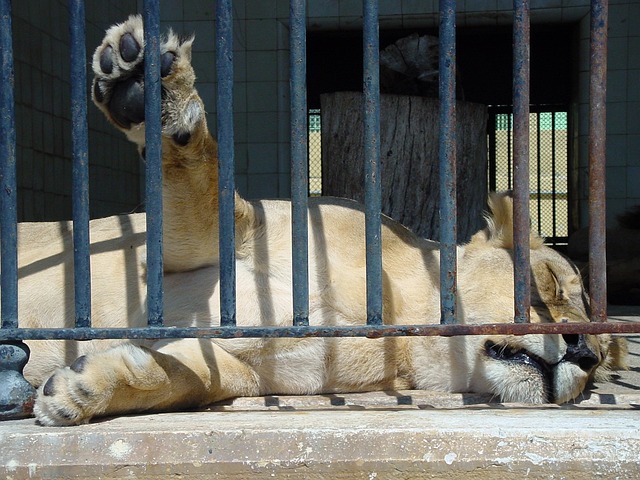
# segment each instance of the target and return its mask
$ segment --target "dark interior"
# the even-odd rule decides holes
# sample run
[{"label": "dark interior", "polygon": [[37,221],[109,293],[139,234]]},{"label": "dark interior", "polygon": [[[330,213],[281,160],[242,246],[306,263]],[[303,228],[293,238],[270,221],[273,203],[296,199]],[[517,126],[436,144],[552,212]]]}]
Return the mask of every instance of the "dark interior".
[{"label": "dark interior", "polygon": [[[510,105],[512,93],[512,28],[508,27],[476,27],[458,28],[456,46],[458,80],[465,100],[490,105]],[[362,89],[362,31],[337,31],[333,32],[309,32],[307,42],[308,108],[320,108],[320,94],[337,91],[358,91]],[[571,100],[574,66],[574,25],[531,25],[531,83],[530,88],[531,104],[569,104]],[[384,48],[399,39],[412,33],[436,35],[437,31],[425,29],[421,30],[380,30],[380,49]]]}]

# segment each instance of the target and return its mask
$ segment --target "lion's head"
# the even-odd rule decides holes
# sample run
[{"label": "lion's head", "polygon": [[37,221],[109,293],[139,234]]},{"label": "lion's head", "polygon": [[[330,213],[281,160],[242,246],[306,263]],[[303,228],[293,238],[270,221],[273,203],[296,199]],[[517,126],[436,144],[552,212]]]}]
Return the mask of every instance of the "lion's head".
[{"label": "lion's head", "polygon": [[[471,342],[475,349],[474,371],[470,381],[472,390],[493,393],[505,402],[549,403],[563,403],[577,398],[590,380],[605,380],[612,369],[625,368],[626,343],[623,338],[606,335],[582,335],[578,334],[550,335],[502,335],[475,337]],[[513,238],[512,199],[507,195],[491,195],[489,203],[492,213],[487,219],[489,227],[475,235],[465,250],[463,261],[467,267],[461,297],[467,296],[465,316],[468,322],[488,323],[513,321]],[[532,235],[530,243],[531,283],[531,323],[589,322],[589,304],[579,271],[567,258],[545,245],[540,237]],[[470,274],[485,285],[483,289],[472,286]],[[487,295],[487,291],[495,291],[495,296]]]}]

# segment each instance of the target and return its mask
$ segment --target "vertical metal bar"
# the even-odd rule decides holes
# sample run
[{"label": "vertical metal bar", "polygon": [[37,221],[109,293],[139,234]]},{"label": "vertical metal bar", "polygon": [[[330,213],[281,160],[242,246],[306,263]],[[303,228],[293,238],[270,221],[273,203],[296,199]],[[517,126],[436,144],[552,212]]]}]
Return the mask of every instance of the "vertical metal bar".
[{"label": "vertical metal bar", "polygon": [[292,260],[293,296],[293,324],[297,326],[308,326],[309,306],[308,265],[308,158],[307,149],[308,141],[307,118],[306,57],[306,23],[305,0],[291,0],[290,7],[290,80],[291,102],[291,153],[292,171],[291,175],[292,193]]},{"label": "vertical metal bar", "polygon": [[541,168],[542,164],[541,151],[541,112],[535,112],[536,124],[536,165],[537,169],[536,182],[537,195],[536,200],[536,217],[538,234],[541,235],[542,223],[542,189]]},{"label": "vertical metal bar", "polygon": [[233,114],[233,33],[232,4],[231,0],[218,0],[216,6],[216,58],[217,80],[217,135],[219,147],[219,235],[221,318],[221,326],[233,326],[236,322],[236,291],[235,280],[236,276],[235,259],[235,220],[234,145]]},{"label": "vertical metal bar", "polygon": [[496,184],[497,152],[497,114],[494,112],[489,114],[489,125],[491,125],[488,137],[489,149],[489,176],[488,183],[490,191],[496,191]]},{"label": "vertical metal bar", "polygon": [[512,170],[513,154],[513,138],[512,140],[513,132],[513,112],[510,114],[506,114],[507,128],[507,178],[508,190],[513,190],[513,174]]},{"label": "vertical metal bar", "polygon": [[379,76],[379,43],[378,4],[377,0],[364,0],[363,7],[363,57],[364,73],[363,77],[364,117],[364,163],[365,183],[366,255],[367,315],[367,325],[382,325],[382,268],[381,227],[381,190],[380,167],[380,99]]},{"label": "vertical metal bar", "polygon": [[529,201],[530,192],[529,177],[529,96],[530,50],[530,13],[528,0],[514,0],[514,57],[513,66],[514,144],[514,232],[515,319],[515,323],[524,323],[530,320],[530,222]]},{"label": "vertical metal bar", "polygon": [[75,327],[91,327],[91,296],[89,210],[88,134],[87,117],[85,22],[84,0],[69,0],[69,21],[71,50],[71,105],[72,139],[73,215],[74,272],[75,304]]},{"label": "vertical metal bar", "polygon": [[440,303],[442,324],[451,324],[456,322],[456,287],[457,264],[456,246],[457,242],[456,155],[456,39],[455,16],[456,0],[440,0],[439,57],[439,116],[440,120],[439,141],[440,237]]},{"label": "vertical metal bar", "polygon": [[17,206],[16,157],[16,142],[14,88],[14,72],[12,39],[11,0],[0,0],[0,47],[1,69],[0,126],[0,151],[1,173],[0,196],[1,200],[0,223],[1,257],[1,310],[2,328],[16,328],[18,324],[17,240]]},{"label": "vertical metal bar", "polygon": [[557,203],[558,195],[557,197],[556,172],[556,116],[559,112],[552,112],[551,120],[552,138],[552,143],[551,147],[552,151],[551,159],[552,163],[552,229],[552,235],[554,239],[554,244],[557,244],[557,207]]},{"label": "vertical metal bar", "polygon": [[606,111],[607,37],[608,15],[608,0],[592,0],[591,5],[590,79],[589,142],[589,289],[591,304],[591,321],[606,321],[607,316],[606,309],[606,202],[605,195]]},{"label": "vertical metal bar", "polygon": [[[16,141],[14,91],[14,76],[11,17],[11,0],[0,0],[0,162],[0,193],[1,281],[2,296],[1,301],[1,329],[18,328],[17,238],[17,222]],[[25,379],[22,373],[29,358],[29,347],[22,342],[11,341],[0,344],[0,419],[5,420],[25,417],[31,415],[36,394],[35,390]]]},{"label": "vertical metal bar", "polygon": [[160,45],[160,34],[159,27],[160,21],[159,0],[144,0],[144,27],[145,49],[144,75],[145,83],[145,144],[146,174],[147,261],[147,294],[148,322],[149,326],[161,326],[163,322],[163,222],[162,183],[161,107]]}]

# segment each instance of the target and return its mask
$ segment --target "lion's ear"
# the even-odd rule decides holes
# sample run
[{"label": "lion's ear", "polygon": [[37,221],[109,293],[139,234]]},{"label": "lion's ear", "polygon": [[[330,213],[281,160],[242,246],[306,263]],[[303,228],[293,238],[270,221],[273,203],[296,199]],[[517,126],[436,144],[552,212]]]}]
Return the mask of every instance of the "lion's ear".
[{"label": "lion's ear", "polygon": [[[485,215],[489,240],[495,247],[510,249],[514,248],[513,227],[514,223],[513,218],[513,199],[510,192],[497,193],[496,191],[489,194],[488,203],[491,213]],[[543,245],[544,239],[532,232],[530,236],[530,249],[537,249]]]}]

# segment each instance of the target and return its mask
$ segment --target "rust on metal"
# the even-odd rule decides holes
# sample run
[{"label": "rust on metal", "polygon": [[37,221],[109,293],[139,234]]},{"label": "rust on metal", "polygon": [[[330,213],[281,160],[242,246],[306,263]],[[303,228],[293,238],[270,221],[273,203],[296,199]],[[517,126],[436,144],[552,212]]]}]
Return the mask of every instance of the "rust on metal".
[{"label": "rust on metal", "polygon": [[606,220],[605,179],[606,161],[605,157],[606,147],[606,89],[608,1],[603,0],[598,2],[592,2],[591,13],[590,72],[589,133],[589,196],[588,200],[589,222],[589,287],[591,311],[591,321],[606,322],[606,305],[607,301],[606,280]]},{"label": "rust on metal", "polygon": [[225,339],[242,338],[345,337],[358,337],[377,338],[385,336],[448,336],[471,335],[515,335],[538,334],[601,334],[605,333],[624,334],[640,334],[640,323],[634,322],[625,323],[599,322],[567,323],[524,323],[403,325],[320,326],[260,327],[203,327],[175,328],[171,327],[78,329],[73,328],[57,329],[0,329],[0,341],[16,339],[33,340],[62,339],[82,340],[99,339],[154,339],[177,338],[221,338]]},{"label": "rust on metal", "polygon": [[456,309],[457,285],[457,206],[456,197],[457,193],[456,156],[456,73],[455,0],[440,0],[439,70],[439,89],[440,111],[439,150],[440,226],[439,230],[440,252],[440,290],[441,324],[454,324],[457,316]]},{"label": "rust on metal", "polygon": [[530,195],[529,176],[529,128],[530,52],[530,13],[528,0],[515,1],[513,36],[514,43],[513,60],[513,113],[514,125],[513,136],[514,154],[513,158],[514,196],[514,275],[515,279],[514,294],[515,322],[525,323],[530,321],[530,296],[531,292],[530,277],[530,220],[529,199]]}]

